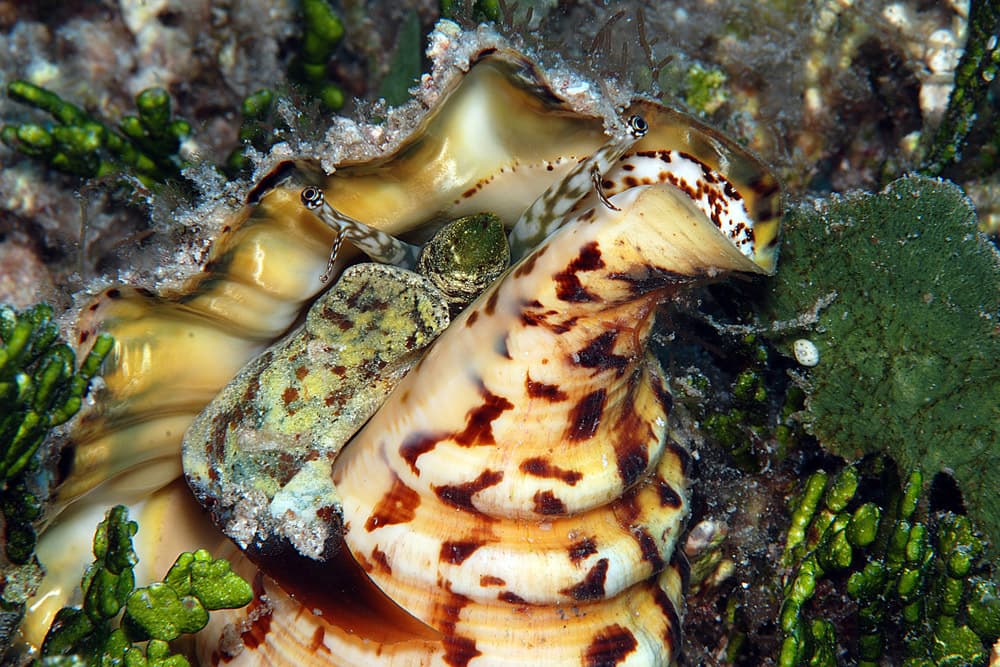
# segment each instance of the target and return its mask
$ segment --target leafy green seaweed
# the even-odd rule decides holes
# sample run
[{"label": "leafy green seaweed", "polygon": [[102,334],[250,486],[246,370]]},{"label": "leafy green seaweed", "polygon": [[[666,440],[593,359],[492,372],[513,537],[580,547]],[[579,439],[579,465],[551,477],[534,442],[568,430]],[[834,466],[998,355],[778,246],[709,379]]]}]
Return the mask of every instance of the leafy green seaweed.
[{"label": "leafy green seaweed", "polygon": [[[1000,50],[996,39],[1000,32],[1000,6],[993,0],[973,0],[970,4],[968,36],[955,76],[955,87],[951,94],[945,116],[933,137],[923,170],[930,175],[940,175],[950,164],[960,161],[969,135],[981,112],[989,108],[988,96],[990,86],[1000,70]],[[998,147],[995,136],[991,147],[982,147],[969,153],[990,152],[995,156]],[[995,112],[984,116],[993,116],[995,134],[998,120]]]},{"label": "leafy green seaweed", "polygon": [[319,100],[327,111],[337,111],[343,106],[345,99],[343,90],[329,79],[327,71],[329,61],[341,41],[344,31],[343,23],[327,0],[303,0],[302,4],[304,31],[301,51],[296,57],[292,65],[290,73],[293,78],[302,83],[310,94]]},{"label": "leafy green seaweed", "polygon": [[[793,210],[787,218],[780,272],[770,283],[760,311],[768,321],[801,321],[802,327],[774,327],[765,335],[789,354],[793,339],[808,336],[820,350],[820,364],[802,373],[806,393],[806,425],[827,449],[851,461],[870,453],[886,452],[903,468],[921,470],[928,481],[939,471],[948,471],[958,482],[971,518],[987,534],[993,554],[1000,545],[1000,412],[1000,265],[996,249],[977,229],[974,210],[960,189],[951,183],[913,175],[893,182],[879,195],[855,195]],[[819,309],[814,321],[807,315]]]},{"label": "leafy green seaweed", "polygon": [[[68,665],[147,667],[184,667],[190,663],[181,655],[171,653],[168,643],[184,634],[196,632],[206,626],[211,610],[242,607],[252,599],[252,590],[249,584],[231,570],[228,561],[213,559],[206,550],[181,554],[162,581],[136,590],[134,568],[138,560],[131,541],[139,528],[123,505],[110,510],[95,532],[93,547],[95,559],[82,578],[83,604],[82,608],[66,607],[58,612],[42,645],[40,663],[46,667]],[[122,611],[120,625],[114,621]],[[145,649],[136,645],[147,641]]]}]

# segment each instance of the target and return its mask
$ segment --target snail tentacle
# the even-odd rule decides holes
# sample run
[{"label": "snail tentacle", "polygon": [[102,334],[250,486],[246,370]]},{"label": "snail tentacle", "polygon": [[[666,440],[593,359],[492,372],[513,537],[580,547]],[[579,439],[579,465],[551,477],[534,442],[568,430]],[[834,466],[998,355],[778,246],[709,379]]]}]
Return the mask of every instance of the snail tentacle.
[{"label": "snail tentacle", "polygon": [[593,186],[598,197],[602,204],[608,209],[612,211],[620,211],[621,209],[615,205],[609,200],[607,195],[604,190],[602,180],[602,174],[595,168],[592,173]]},{"label": "snail tentacle", "polygon": [[598,195],[604,204],[615,210],[602,193],[600,185],[601,177],[648,132],[648,125],[641,115],[635,114],[627,120],[628,131],[624,134],[613,138],[598,149],[588,158],[582,161],[561,180],[554,183],[522,214],[512,229],[509,236],[512,262],[519,259],[563,224],[566,216],[587,193],[593,184],[597,184]]},{"label": "snail tentacle", "polygon": [[316,187],[310,186],[302,189],[300,197],[304,206],[315,213],[322,221],[337,232],[338,236],[331,253],[331,259],[324,276],[324,282],[328,279],[335,255],[339,249],[341,237],[346,238],[357,248],[375,261],[412,270],[416,265],[421,249],[342,213],[334,208],[326,201],[322,190]]},{"label": "snail tentacle", "polygon": [[343,237],[342,233],[337,233],[332,244],[328,262],[326,268],[320,277],[320,280],[323,284],[329,282],[335,267],[335,261],[342,243]]}]

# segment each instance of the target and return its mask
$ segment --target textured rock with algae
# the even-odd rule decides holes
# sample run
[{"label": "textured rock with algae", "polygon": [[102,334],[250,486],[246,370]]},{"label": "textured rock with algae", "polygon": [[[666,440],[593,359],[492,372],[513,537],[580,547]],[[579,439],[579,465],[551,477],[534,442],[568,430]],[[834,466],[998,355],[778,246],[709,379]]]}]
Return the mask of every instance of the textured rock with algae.
[{"label": "textured rock with algae", "polygon": [[[1000,338],[998,316],[1000,297],[1000,259],[994,246],[976,230],[975,212],[960,189],[947,182],[913,176],[896,180],[878,195],[864,194],[835,199],[816,208],[800,207],[789,216],[783,248],[782,268],[762,303],[765,315],[776,321],[812,322],[804,327],[775,327],[768,335],[791,355],[792,340],[802,337],[804,329],[820,351],[820,363],[801,378],[807,390],[806,424],[826,448],[850,460],[867,453],[887,452],[905,469],[920,468],[928,479],[943,470],[957,479],[970,515],[987,534],[994,554],[1000,541],[1000,498],[997,494],[1000,458]],[[816,318],[801,318],[818,306]]]}]

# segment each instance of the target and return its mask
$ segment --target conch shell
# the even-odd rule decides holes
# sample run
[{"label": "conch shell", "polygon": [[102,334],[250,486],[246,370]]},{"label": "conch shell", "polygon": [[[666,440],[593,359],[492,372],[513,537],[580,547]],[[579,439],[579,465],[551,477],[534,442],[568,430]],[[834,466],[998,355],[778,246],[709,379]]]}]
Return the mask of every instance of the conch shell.
[{"label": "conch shell", "polygon": [[516,264],[450,325],[331,464],[343,544],[328,562],[313,561],[290,549],[259,552],[241,566],[254,578],[257,597],[248,609],[217,614],[198,640],[202,664],[486,665],[495,664],[668,664],[677,652],[684,571],[672,552],[687,510],[686,451],[671,438],[667,425],[671,401],[662,370],[647,348],[657,306],[691,283],[717,279],[731,271],[765,273],[773,271],[780,205],[778,183],[748,152],[695,120],[646,100],[631,104],[607,139],[602,119],[581,112],[551,90],[539,71],[522,55],[503,50],[482,54],[397,152],[377,160],[339,167],[331,177],[296,168],[291,186],[280,177],[267,178],[217,241],[205,271],[177,293],[157,297],[139,290],[108,290],[81,322],[81,342],[106,329],[117,338],[100,407],[80,423],[73,469],[59,496],[66,505],[93,491],[144,493],[179,475],[179,439],[196,414],[235,372],[285,330],[320,289],[335,233],[301,202],[301,186],[317,187],[334,211],[394,235],[485,209],[509,225]]},{"label": "conch shell", "polygon": [[[669,184],[633,187],[577,215],[523,259],[451,324],[333,463],[332,478],[341,500],[344,545],[374,584],[396,604],[440,634],[440,638],[380,639],[338,625],[338,615],[296,606],[270,584],[258,583],[274,605],[266,634],[245,633],[237,664],[289,664],[304,660],[304,627],[314,654],[341,664],[506,665],[533,659],[545,664],[668,664],[678,647],[682,578],[672,552],[687,509],[686,451],[670,437],[666,424],[671,401],[659,363],[646,349],[658,305],[686,285],[731,271],[764,272],[746,256],[681,192]],[[211,645],[206,658],[221,655],[219,646]],[[282,568],[298,569],[283,559]]]}]

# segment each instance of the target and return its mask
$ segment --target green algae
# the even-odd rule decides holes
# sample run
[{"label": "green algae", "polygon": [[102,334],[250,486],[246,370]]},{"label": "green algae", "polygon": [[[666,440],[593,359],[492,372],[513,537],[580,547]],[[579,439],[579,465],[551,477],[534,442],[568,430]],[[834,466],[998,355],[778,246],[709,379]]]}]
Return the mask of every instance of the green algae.
[{"label": "green algae", "polygon": [[417,11],[409,11],[400,28],[395,51],[388,71],[378,87],[378,94],[391,106],[399,106],[410,99],[409,89],[417,84],[423,70],[423,64],[421,59],[424,37],[422,33]]},{"label": "green algae", "polygon": [[64,607],[57,614],[41,648],[41,664],[45,666],[68,665],[147,667],[185,667],[190,664],[181,654],[172,654],[169,642],[184,634],[196,632],[206,626],[211,610],[243,607],[253,596],[251,585],[232,571],[228,561],[213,558],[206,550],[181,554],[162,581],[136,589],[134,567],[138,561],[132,541],[138,529],[136,522],[129,520],[128,511],[123,505],[110,509],[95,531],[93,543],[94,561],[82,577],[83,607]]},{"label": "green algae", "polygon": [[[1000,261],[993,245],[977,231],[975,212],[961,190],[950,183],[913,175],[897,180],[878,195],[853,195],[789,212],[782,250],[781,268],[763,298],[761,312],[769,321],[800,322],[799,327],[773,327],[765,336],[790,355],[793,339],[808,336],[820,349],[819,365],[801,372],[801,382],[806,391],[806,426],[828,450],[851,461],[870,453],[887,453],[904,469],[921,469],[928,480],[941,470],[957,479],[970,516],[987,535],[994,553],[1000,541],[1000,398],[1000,330],[997,323],[1000,298]],[[815,318],[802,317],[826,303]]]},{"label": "green algae", "polygon": [[[924,171],[929,174],[939,175],[951,164],[962,160],[969,136],[981,113],[986,117],[996,115],[989,113],[989,89],[1000,68],[1000,50],[996,39],[1000,31],[1000,5],[991,0],[971,0],[969,12],[969,32],[966,44],[955,74],[955,87],[951,95],[945,116],[933,137],[925,162]],[[995,154],[999,137],[995,137],[992,146],[983,146],[968,152],[976,156],[979,152]],[[996,121],[994,117],[994,132],[996,132]]]},{"label": "green algae", "polygon": [[[792,502],[792,516],[782,560],[786,572],[779,620],[782,636],[778,665],[835,665],[839,633],[851,659],[861,666],[874,667],[889,660],[909,666],[940,664],[985,665],[989,649],[1000,633],[1000,602],[989,564],[984,558],[984,545],[968,517],[949,512],[935,512],[920,492],[924,478],[916,471],[902,481],[888,460],[877,458],[843,468],[833,479],[822,469],[809,476]],[[852,618],[835,626],[828,619],[813,616],[844,614]],[[833,591],[846,592],[848,601]]]},{"label": "green algae", "polygon": [[119,173],[131,174],[148,187],[177,178],[184,163],[179,154],[181,143],[191,132],[191,125],[186,121],[172,116],[170,95],[163,88],[147,88],[135,97],[137,115],[123,115],[115,129],[90,116],[87,112],[46,89],[22,80],[16,80],[7,85],[7,94],[12,99],[50,114],[54,122],[43,124],[28,123],[4,125],[0,131],[0,139],[10,147],[26,155],[43,161],[62,172],[87,178],[99,177]]}]

